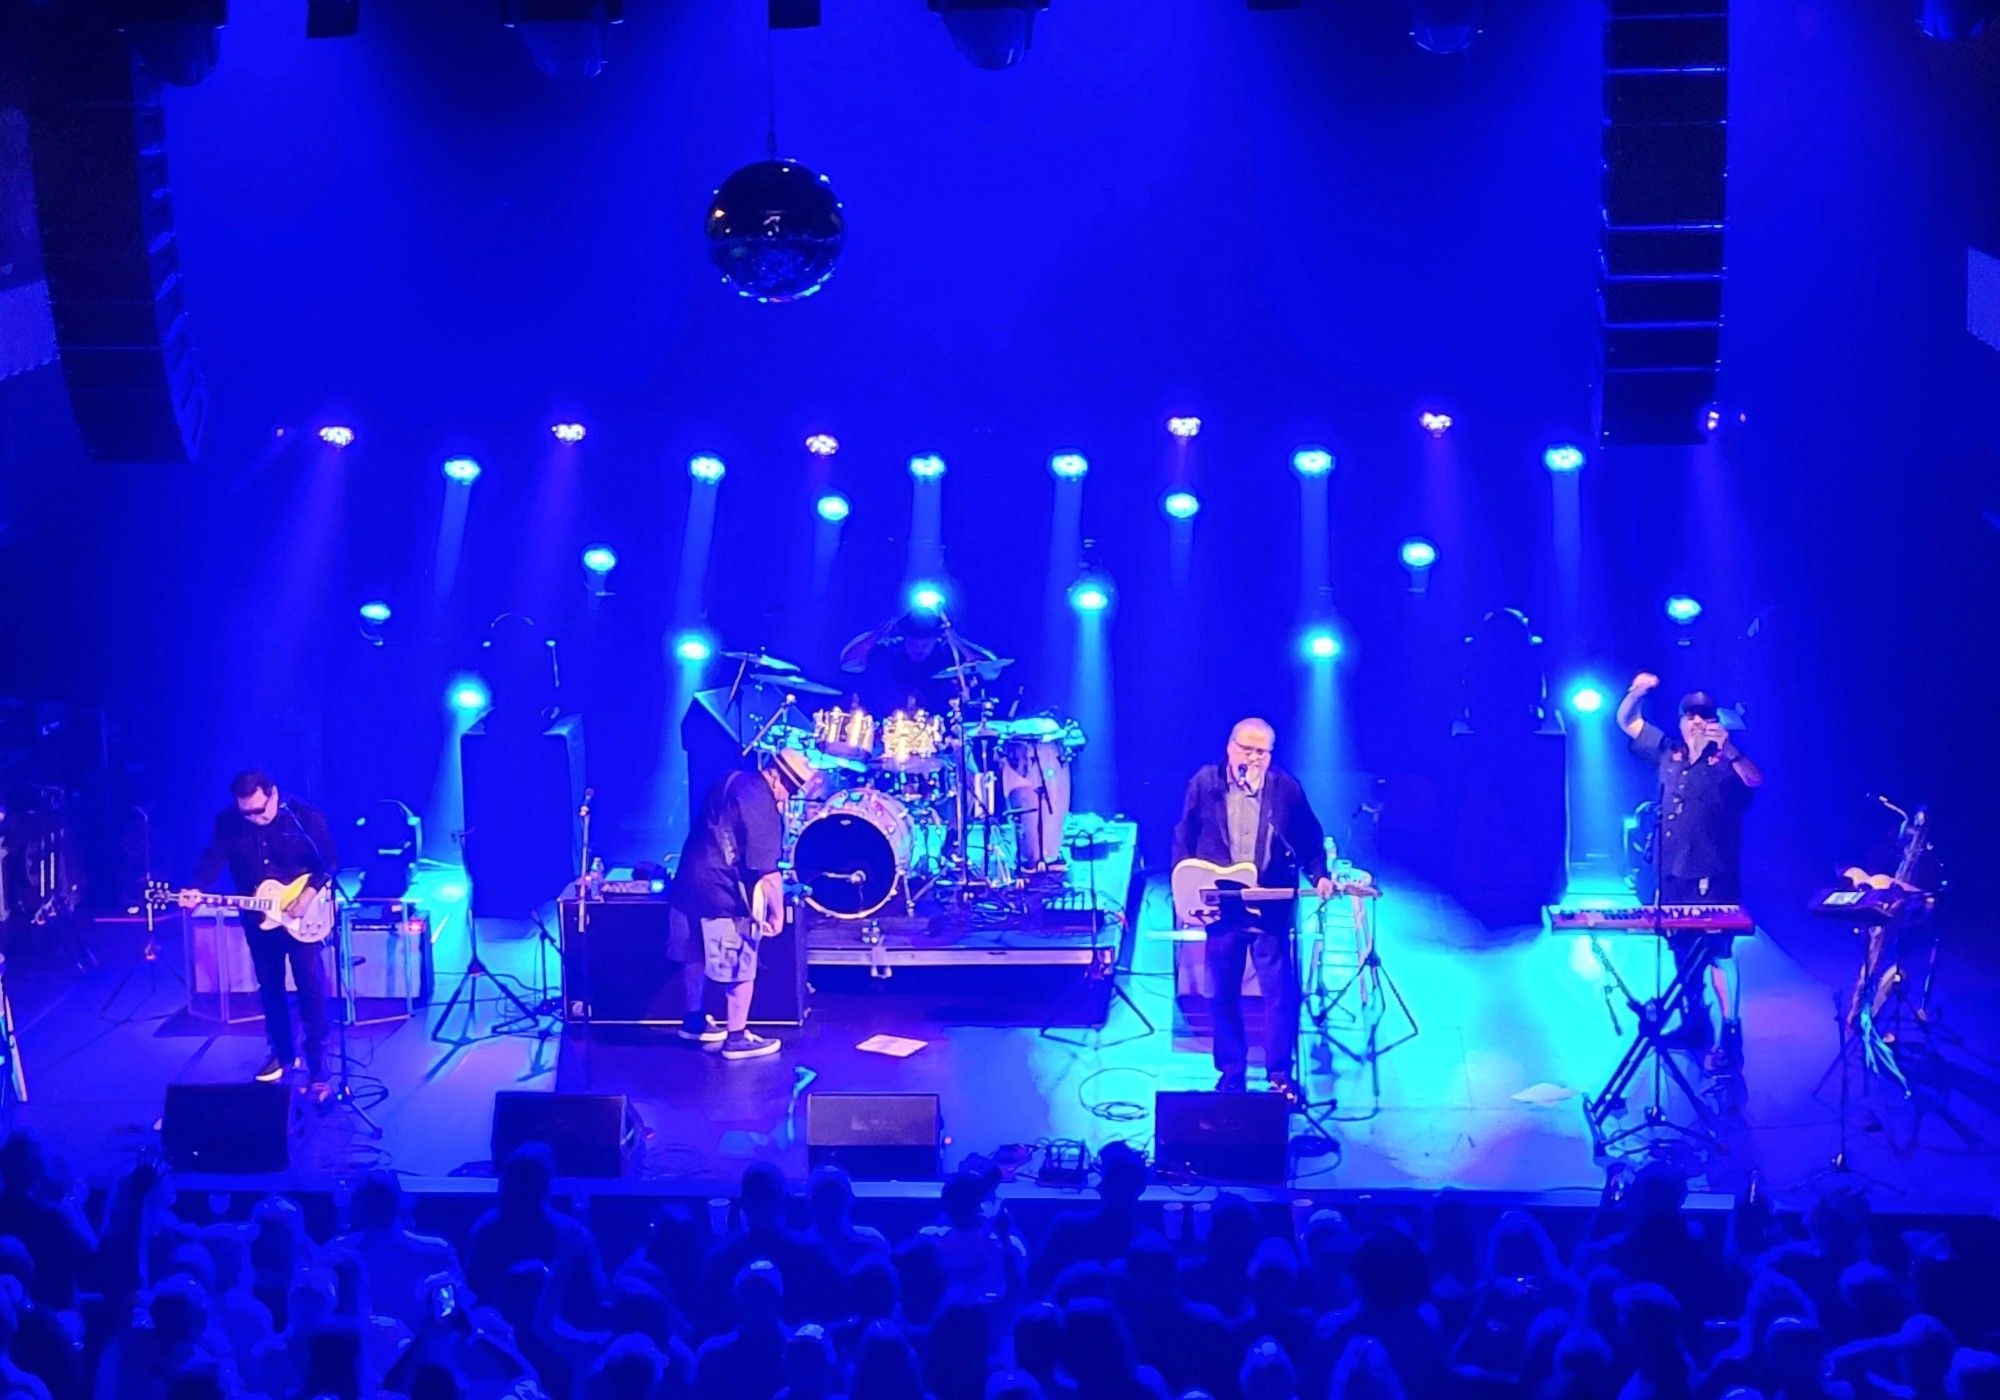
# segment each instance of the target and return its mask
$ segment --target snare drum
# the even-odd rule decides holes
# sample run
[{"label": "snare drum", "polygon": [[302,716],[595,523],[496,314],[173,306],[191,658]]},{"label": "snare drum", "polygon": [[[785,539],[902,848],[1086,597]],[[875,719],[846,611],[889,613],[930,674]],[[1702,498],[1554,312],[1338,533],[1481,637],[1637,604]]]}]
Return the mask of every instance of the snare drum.
[{"label": "snare drum", "polygon": [[912,818],[902,802],[887,794],[864,787],[836,793],[800,830],[793,852],[794,875],[806,886],[806,904],[836,919],[866,919],[887,905],[908,873],[914,838]]},{"label": "snare drum", "polygon": [[943,744],[943,720],[920,709],[912,713],[896,711],[881,724],[882,758],[885,763],[907,771],[918,771],[927,766],[934,766],[935,757]]}]

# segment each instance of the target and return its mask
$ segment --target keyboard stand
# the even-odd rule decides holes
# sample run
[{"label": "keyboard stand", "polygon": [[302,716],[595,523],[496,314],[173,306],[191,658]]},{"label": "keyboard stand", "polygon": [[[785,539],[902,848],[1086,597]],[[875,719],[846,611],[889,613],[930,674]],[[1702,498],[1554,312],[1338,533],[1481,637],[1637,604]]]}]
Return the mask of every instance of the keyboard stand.
[{"label": "keyboard stand", "polygon": [[[1597,1161],[1653,1149],[1657,1134],[1670,1134],[1697,1144],[1706,1152],[1720,1149],[1716,1114],[1677,1061],[1667,1038],[1668,1023],[1693,989],[1702,986],[1716,959],[1717,934],[1696,934],[1688,956],[1676,959],[1677,971],[1665,989],[1652,998],[1640,999],[1610,961],[1597,935],[1592,934],[1592,945],[1598,960],[1615,983],[1636,1020],[1634,1033],[1606,1086],[1584,1104]],[[1630,1084],[1650,1065],[1654,1073],[1653,1101],[1639,1122],[1607,1133],[1608,1121],[1626,1110]],[[1682,1123],[1669,1118],[1663,1103],[1665,1079],[1670,1079],[1694,1109],[1698,1122]]]}]

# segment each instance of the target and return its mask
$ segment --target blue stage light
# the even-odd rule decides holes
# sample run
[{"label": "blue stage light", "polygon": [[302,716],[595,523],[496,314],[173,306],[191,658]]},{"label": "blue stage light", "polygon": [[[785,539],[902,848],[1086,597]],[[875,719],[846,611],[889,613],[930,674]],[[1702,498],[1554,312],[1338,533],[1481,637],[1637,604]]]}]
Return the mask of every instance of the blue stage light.
[{"label": "blue stage light", "polygon": [[815,510],[821,520],[831,523],[837,523],[846,520],[851,512],[850,501],[843,495],[835,491],[820,495],[815,504]]},{"label": "blue stage light", "polygon": [[912,477],[919,480],[935,480],[940,478],[946,473],[946,463],[941,456],[934,454],[913,455],[909,460],[908,468]]},{"label": "blue stage light", "polygon": [[1194,493],[1185,490],[1169,492],[1162,498],[1161,507],[1166,517],[1176,520],[1190,520],[1198,514],[1201,507],[1199,499]]},{"label": "blue stage light", "polygon": [[816,433],[807,437],[804,445],[810,454],[821,457],[830,457],[839,450],[839,443],[831,434]]},{"label": "blue stage light", "polygon": [[322,426],[318,431],[318,436],[322,442],[338,449],[348,447],[355,439],[355,434],[351,428],[341,425]]},{"label": "blue stage light", "polygon": [[1202,424],[1198,416],[1171,416],[1167,422],[1167,430],[1171,436],[1182,439],[1191,439],[1199,434]]},{"label": "blue stage light", "polygon": [[1436,545],[1424,538],[1414,536],[1404,540],[1400,547],[1400,559],[1405,567],[1412,570],[1427,570],[1435,564],[1437,557]]},{"label": "blue stage light", "polygon": [[675,656],[684,663],[703,663],[713,656],[713,645],[706,636],[695,632],[688,632],[680,635],[675,644],[674,649]]},{"label": "blue stage light", "polygon": [[1293,453],[1292,466],[1299,475],[1307,478],[1324,476],[1332,470],[1335,464],[1333,455],[1325,449],[1317,447],[1302,447]]},{"label": "blue stage light", "polygon": [[942,589],[934,583],[922,582],[913,586],[909,594],[911,607],[922,612],[938,612],[945,606],[946,596]]},{"label": "blue stage light", "polygon": [[446,478],[456,483],[469,486],[480,477],[482,469],[477,461],[469,457],[453,457],[444,462],[442,470]]},{"label": "blue stage light", "polygon": [[615,553],[609,546],[597,545],[584,549],[581,558],[583,566],[589,572],[600,575],[609,574],[616,566],[618,561]]},{"label": "blue stage light", "polygon": [[1053,475],[1058,479],[1075,480],[1085,477],[1089,469],[1087,459],[1081,454],[1073,452],[1065,452],[1052,455],[1049,461],[1049,467]]},{"label": "blue stage light", "polygon": [[1572,690],[1568,699],[1569,707],[1580,714],[1596,714],[1603,709],[1605,702],[1605,693],[1593,684],[1582,684]]},{"label": "blue stage light", "polygon": [[712,485],[720,482],[726,473],[725,465],[719,457],[701,453],[690,458],[688,465],[689,474],[694,480]]},{"label": "blue stage light", "polygon": [[551,432],[558,441],[569,444],[581,442],[586,437],[586,429],[583,424],[574,422],[562,422],[552,425]]},{"label": "blue stage light", "polygon": [[454,682],[448,697],[453,708],[462,714],[473,714],[486,710],[490,704],[490,694],[484,681],[475,676],[464,676]]},{"label": "blue stage light", "polygon": [[1331,629],[1317,628],[1306,633],[1302,645],[1307,656],[1316,660],[1333,660],[1342,653],[1342,645],[1338,636]]},{"label": "blue stage light", "polygon": [[1112,600],[1112,591],[1109,583],[1099,578],[1087,577],[1077,581],[1069,588],[1069,602],[1078,613],[1092,614],[1101,612],[1108,608]]},{"label": "blue stage light", "polygon": [[1666,600],[1665,609],[1669,618],[1676,622],[1684,625],[1692,623],[1703,611],[1702,605],[1695,598],[1685,595],[1673,595]]},{"label": "blue stage light", "polygon": [[362,604],[359,609],[360,618],[368,623],[380,624],[389,621],[393,612],[387,603],[379,600],[372,600]]},{"label": "blue stage light", "polygon": [[1580,469],[1585,464],[1585,455],[1579,447],[1571,444],[1555,444],[1548,447],[1543,454],[1544,465],[1549,471],[1558,473],[1573,472]]}]

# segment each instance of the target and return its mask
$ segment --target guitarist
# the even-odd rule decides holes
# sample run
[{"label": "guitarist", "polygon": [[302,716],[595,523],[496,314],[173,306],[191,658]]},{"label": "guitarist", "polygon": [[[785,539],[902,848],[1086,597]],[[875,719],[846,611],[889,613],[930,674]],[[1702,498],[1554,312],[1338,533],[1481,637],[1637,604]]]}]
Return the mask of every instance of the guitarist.
[{"label": "guitarist", "polygon": [[[1320,899],[1331,898],[1333,888],[1325,858],[1323,830],[1296,778],[1272,764],[1275,730],[1263,719],[1247,718],[1233,726],[1222,762],[1205,765],[1189,781],[1174,836],[1173,863],[1194,857],[1223,866],[1246,862],[1256,866],[1259,887],[1296,889],[1302,871],[1312,879]],[[1234,900],[1207,926],[1206,966],[1213,983],[1214,1063],[1219,1073],[1217,1090],[1239,1092],[1245,1090],[1248,1046],[1240,1000],[1246,955],[1254,963],[1265,1006],[1264,1037],[1266,1079],[1273,1090],[1296,1097],[1293,1071],[1297,1026],[1297,981],[1292,959],[1293,904],[1257,908]]]},{"label": "guitarist", "polygon": [[[1693,691],[1681,699],[1677,727],[1671,735],[1641,715],[1642,701],[1659,683],[1657,675],[1643,672],[1636,676],[1617,710],[1617,724],[1632,740],[1632,752],[1657,768],[1659,819],[1655,848],[1656,904],[1741,904],[1740,850],[1743,820],[1752,792],[1764,782],[1760,768],[1740,750],[1722,722],[1717,702],[1707,692]],[[1722,1043],[1706,1055],[1707,1067],[1713,1071],[1734,1070],[1740,1057],[1740,979],[1731,948],[1726,943],[1710,970],[1723,1008]],[[1687,1032],[1703,1049],[1714,1045],[1715,1037],[1705,988],[1696,988],[1681,1017]]]},{"label": "guitarist", "polygon": [[[239,892],[248,894],[267,878],[287,882],[304,873],[313,876],[307,888],[287,909],[294,913],[309,900],[324,898],[338,868],[336,848],[322,811],[308,803],[282,798],[271,776],[254,768],[238,774],[229,784],[234,803],[218,814],[208,846],[197,863],[191,890],[181,893],[180,902],[191,909],[202,902],[200,891],[211,888],[226,866]],[[253,1076],[259,1083],[281,1080],[295,1051],[285,983],[287,962],[297,989],[303,1041],[301,1049],[313,1098],[324,1099],[328,1094],[324,1058],[327,989],[322,947],[297,941],[283,928],[264,929],[257,913],[241,915],[255,971],[271,1055]]]}]

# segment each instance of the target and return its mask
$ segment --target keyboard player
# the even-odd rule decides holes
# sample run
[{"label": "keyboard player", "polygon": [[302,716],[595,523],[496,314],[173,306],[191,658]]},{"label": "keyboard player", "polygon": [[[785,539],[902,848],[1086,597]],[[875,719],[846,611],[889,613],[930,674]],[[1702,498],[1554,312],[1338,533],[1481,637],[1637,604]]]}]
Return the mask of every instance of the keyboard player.
[{"label": "keyboard player", "polygon": [[[1682,697],[1675,731],[1667,732],[1640,714],[1645,697],[1659,685],[1658,676],[1643,672],[1636,676],[1618,708],[1616,721],[1632,741],[1632,752],[1656,766],[1659,814],[1655,846],[1656,904],[1741,904],[1741,825],[1752,794],[1764,782],[1760,769],[1737,745],[1721,721],[1719,708],[1712,696],[1699,690]],[[1733,1069],[1740,1055],[1740,978],[1733,955],[1725,947],[1710,972],[1723,1013],[1719,1045],[1705,989],[1697,991],[1700,1001],[1682,1008],[1682,1022],[1691,1037],[1710,1050],[1706,1063],[1711,1070]]]}]

